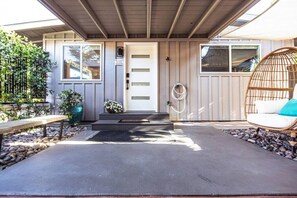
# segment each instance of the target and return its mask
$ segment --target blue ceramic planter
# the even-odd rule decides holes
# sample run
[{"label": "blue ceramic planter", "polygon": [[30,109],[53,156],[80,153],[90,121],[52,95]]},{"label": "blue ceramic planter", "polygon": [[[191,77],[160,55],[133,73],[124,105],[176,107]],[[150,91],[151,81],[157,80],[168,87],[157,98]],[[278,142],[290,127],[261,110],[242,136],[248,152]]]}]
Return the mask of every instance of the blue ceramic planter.
[{"label": "blue ceramic planter", "polygon": [[70,110],[71,115],[72,115],[71,119],[69,119],[69,124],[72,125],[79,123],[82,119],[83,111],[83,105],[79,105],[72,107]]}]

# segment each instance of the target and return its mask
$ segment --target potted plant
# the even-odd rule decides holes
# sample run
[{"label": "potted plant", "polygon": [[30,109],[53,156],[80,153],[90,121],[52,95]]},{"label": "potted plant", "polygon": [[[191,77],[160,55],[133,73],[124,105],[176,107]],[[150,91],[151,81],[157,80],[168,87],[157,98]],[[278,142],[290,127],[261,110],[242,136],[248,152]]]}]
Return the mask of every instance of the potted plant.
[{"label": "potted plant", "polygon": [[119,113],[123,112],[123,106],[118,102],[111,100],[107,99],[104,103],[104,106],[107,112],[112,113]]},{"label": "potted plant", "polygon": [[82,94],[77,93],[70,89],[71,90],[66,90],[61,92],[59,95],[61,102],[59,105],[59,108],[61,112],[65,115],[67,115],[69,120],[69,124],[72,125],[79,123],[81,121],[83,112],[83,107],[82,103],[83,99],[81,95]]}]

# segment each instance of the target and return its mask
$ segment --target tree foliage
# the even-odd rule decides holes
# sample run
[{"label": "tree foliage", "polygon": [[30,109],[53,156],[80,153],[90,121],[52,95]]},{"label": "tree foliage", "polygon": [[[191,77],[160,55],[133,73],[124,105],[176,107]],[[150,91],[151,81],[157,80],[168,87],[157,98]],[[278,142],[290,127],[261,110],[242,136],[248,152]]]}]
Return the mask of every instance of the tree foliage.
[{"label": "tree foliage", "polygon": [[39,101],[44,101],[47,93],[47,74],[50,70],[51,66],[51,62],[48,54],[44,52],[41,48],[30,42],[26,38],[19,35],[14,32],[8,32],[0,29],[0,102],[5,103],[9,103],[14,102],[14,98],[20,98],[25,101],[30,101],[34,100]]}]

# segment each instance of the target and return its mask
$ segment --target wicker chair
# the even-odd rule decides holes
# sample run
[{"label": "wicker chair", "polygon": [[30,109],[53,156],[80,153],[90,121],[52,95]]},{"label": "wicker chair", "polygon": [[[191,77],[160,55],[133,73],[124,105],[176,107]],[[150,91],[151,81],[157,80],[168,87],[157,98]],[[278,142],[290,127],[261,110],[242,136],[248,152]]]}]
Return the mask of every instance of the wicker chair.
[{"label": "wicker chair", "polygon": [[[294,87],[297,82],[297,48],[291,47],[286,47],[275,50],[263,58],[256,67],[250,78],[247,89],[245,99],[245,115],[252,114],[256,114],[257,112],[255,105],[255,101],[260,100],[267,100],[288,99],[292,98],[293,94]],[[268,130],[277,131],[285,133],[290,133],[291,137],[289,141],[290,144],[294,150],[296,144],[297,118],[291,125],[283,128],[277,128],[266,126],[257,125],[253,123],[249,123],[257,127],[257,132],[261,128]]]}]

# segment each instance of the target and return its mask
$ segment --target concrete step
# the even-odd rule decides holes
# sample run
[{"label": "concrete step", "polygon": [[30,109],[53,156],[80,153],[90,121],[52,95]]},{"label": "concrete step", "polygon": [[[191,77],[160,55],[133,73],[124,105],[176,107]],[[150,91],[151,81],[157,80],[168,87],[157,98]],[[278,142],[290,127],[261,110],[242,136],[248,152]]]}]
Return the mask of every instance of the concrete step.
[{"label": "concrete step", "polygon": [[133,112],[115,113],[105,113],[99,114],[99,120],[124,120],[122,119],[129,120],[139,120],[143,119],[160,121],[169,120],[169,114],[165,112],[142,112],[136,111],[138,112]]},{"label": "concrete step", "polygon": [[135,122],[122,122],[119,120],[98,120],[92,124],[92,130],[100,130],[119,131],[146,131],[165,130],[173,130],[174,126],[172,122],[168,121],[161,121],[151,120],[143,122],[139,122],[137,119]]}]

